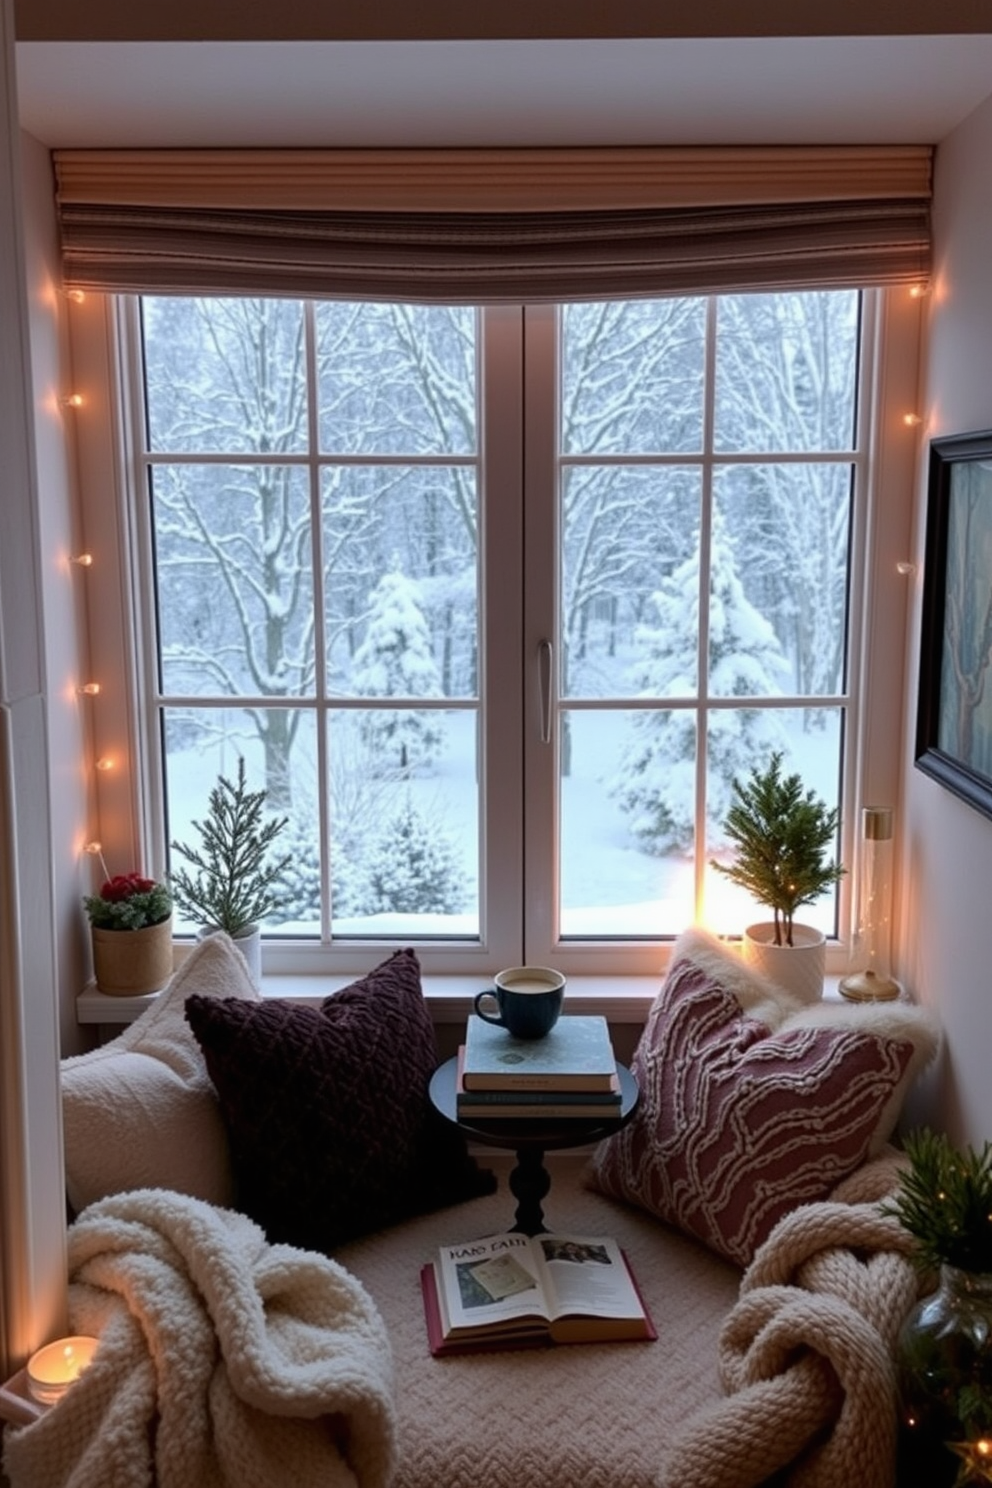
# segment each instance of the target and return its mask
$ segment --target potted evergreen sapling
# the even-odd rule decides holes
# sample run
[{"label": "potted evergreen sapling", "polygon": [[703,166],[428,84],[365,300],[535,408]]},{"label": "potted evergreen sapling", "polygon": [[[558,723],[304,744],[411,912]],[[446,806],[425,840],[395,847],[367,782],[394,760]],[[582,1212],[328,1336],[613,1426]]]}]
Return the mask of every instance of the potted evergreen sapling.
[{"label": "potted evergreen sapling", "polygon": [[171,848],[189,867],[175,867],[170,876],[173,897],[181,914],[199,924],[201,935],[223,931],[229,935],[244,955],[257,984],[261,975],[261,922],[281,903],[277,887],[291,860],[290,854],[277,858],[270,857],[270,849],[289,821],[287,817],[264,819],[263,812],[268,792],[247,790],[244,759],[239,756],[237,779],[233,783],[221,775],[210,792],[206,818],[192,823],[200,835],[199,847],[172,840]]},{"label": "potted evergreen sapling", "polygon": [[839,833],[839,811],[805,788],[799,774],[783,774],[781,750],[774,752],[766,768],[754,767],[747,781],[733,780],[733,797],[723,826],[735,853],[730,864],[713,860],[711,865],[772,912],[772,921],[754,923],[745,929],[741,948],[745,961],[774,982],[789,989],[805,1001],[814,1001],[822,995],[825,960],[825,937],[818,928],[795,921],[796,910],[812,904],[847,871],[829,855]]},{"label": "potted evergreen sapling", "polygon": [[908,1231],[926,1295],[908,1312],[897,1340],[895,1356],[900,1416],[900,1484],[947,1488],[955,1484],[992,1481],[992,1144],[956,1149],[946,1135],[923,1128],[905,1135],[906,1160],[895,1196],[881,1207]]}]

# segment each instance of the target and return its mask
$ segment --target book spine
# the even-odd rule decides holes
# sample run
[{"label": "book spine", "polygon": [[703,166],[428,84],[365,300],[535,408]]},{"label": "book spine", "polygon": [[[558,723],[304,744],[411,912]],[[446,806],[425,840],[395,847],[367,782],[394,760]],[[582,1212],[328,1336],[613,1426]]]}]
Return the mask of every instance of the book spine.
[{"label": "book spine", "polygon": [[529,1103],[506,1105],[458,1101],[456,1106],[458,1119],[495,1121],[506,1120],[561,1120],[572,1119],[609,1121],[620,1117],[622,1105],[619,1101],[589,1104]]},{"label": "book spine", "polygon": [[491,1075],[466,1073],[461,1077],[464,1089],[487,1094],[499,1092],[549,1092],[581,1094],[590,1096],[615,1094],[616,1076],[595,1077],[591,1076],[502,1074]]},{"label": "book spine", "polygon": [[489,1105],[493,1106],[529,1104],[540,1106],[547,1104],[604,1106],[620,1105],[619,1091],[585,1092],[571,1090],[555,1091],[534,1091],[525,1089],[474,1090],[457,1093],[459,1102],[464,1100],[474,1105]]}]

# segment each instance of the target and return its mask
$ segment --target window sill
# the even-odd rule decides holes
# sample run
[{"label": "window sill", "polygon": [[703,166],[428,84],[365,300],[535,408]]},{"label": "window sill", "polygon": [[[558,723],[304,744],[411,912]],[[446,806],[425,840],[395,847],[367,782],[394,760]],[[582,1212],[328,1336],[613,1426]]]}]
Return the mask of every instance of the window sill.
[{"label": "window sill", "polygon": [[[570,1012],[607,1016],[611,1023],[643,1024],[660,984],[660,976],[628,977],[568,976],[567,1002]],[[436,1025],[463,1024],[483,981],[479,976],[428,976],[423,977],[424,994]],[[78,996],[76,1004],[77,1023],[88,1025],[128,1025],[153,1004],[159,993],[135,997],[108,996],[90,985]],[[350,984],[355,976],[268,974],[263,979],[262,997],[275,997],[317,1005],[330,993]],[[839,1000],[839,975],[826,976],[824,998]]]}]

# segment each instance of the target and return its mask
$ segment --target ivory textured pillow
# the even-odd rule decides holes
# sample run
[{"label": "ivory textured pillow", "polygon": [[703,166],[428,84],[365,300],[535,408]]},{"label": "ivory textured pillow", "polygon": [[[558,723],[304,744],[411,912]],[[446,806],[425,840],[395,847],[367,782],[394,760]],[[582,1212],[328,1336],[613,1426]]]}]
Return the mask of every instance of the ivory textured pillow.
[{"label": "ivory textured pillow", "polygon": [[800,1204],[819,1200],[881,1147],[892,1132],[909,1085],[937,1048],[937,1028],[924,1009],[906,1004],[798,1004],[786,991],[754,975],[734,952],[704,931],[687,931],[676,944],[668,974],[652,1008],[631,1064],[642,1094],[633,1122],[598,1147],[592,1166],[592,1183],[602,1191],[640,1206],[699,1239],[725,1257],[746,1267],[779,1218]]},{"label": "ivory textured pillow", "polygon": [[62,1060],[61,1077],[67,1198],[76,1212],[103,1196],[142,1187],[167,1188],[226,1207],[233,1201],[234,1190],[228,1143],[214,1088],[198,1045],[183,1015],[186,998],[194,993],[207,1000],[232,999],[254,1003],[259,995],[242,956],[225,934],[200,941],[152,1005],[114,1040],[86,1054]]}]

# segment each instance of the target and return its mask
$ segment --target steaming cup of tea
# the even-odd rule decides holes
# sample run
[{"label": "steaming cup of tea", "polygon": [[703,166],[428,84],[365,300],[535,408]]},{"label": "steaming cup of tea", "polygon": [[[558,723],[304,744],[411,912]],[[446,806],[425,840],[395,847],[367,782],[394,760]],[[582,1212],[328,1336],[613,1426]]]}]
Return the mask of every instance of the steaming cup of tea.
[{"label": "steaming cup of tea", "polygon": [[485,1021],[504,1027],[514,1038],[535,1039],[545,1036],[553,1027],[561,1013],[566,978],[559,972],[550,968],[523,966],[500,971],[494,978],[494,989],[481,992],[475,998],[475,1011]]}]

